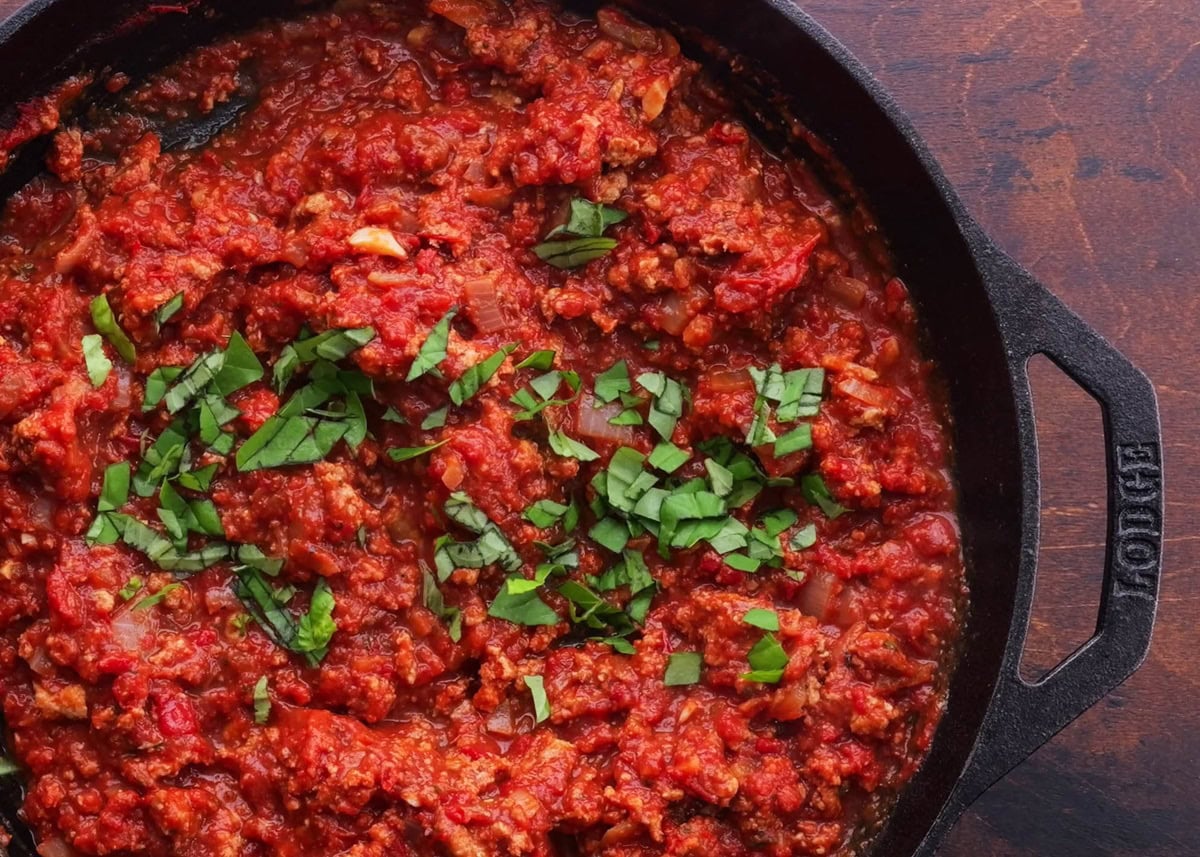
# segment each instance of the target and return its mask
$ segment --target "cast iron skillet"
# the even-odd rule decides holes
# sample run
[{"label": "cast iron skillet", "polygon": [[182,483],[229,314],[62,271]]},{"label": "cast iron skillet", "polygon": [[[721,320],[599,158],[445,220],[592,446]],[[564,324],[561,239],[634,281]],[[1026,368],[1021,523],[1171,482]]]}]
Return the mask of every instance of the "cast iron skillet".
[{"label": "cast iron skillet", "polygon": [[[1130,675],[1147,655],[1158,593],[1163,507],[1159,422],[1154,391],[1147,378],[981,233],[898,107],[845,48],[787,0],[652,0],[642,10],[715,37],[734,55],[746,57],[773,79],[771,95],[787,97],[795,114],[835,151],[867,198],[919,306],[930,349],[948,383],[971,604],[960,661],[950,683],[949,704],[929,757],[896,805],[890,820],[866,852],[881,857],[928,857],[963,810],[989,786]],[[1048,675],[1032,684],[1017,675],[1034,591],[1039,523],[1038,452],[1026,363],[1034,355],[1044,353],[1102,405],[1107,463],[1108,525],[1103,595],[1094,636]],[[189,0],[165,7],[162,0],[37,0],[0,27],[0,105],[17,105],[77,70],[111,65],[134,75],[152,69],[185,49],[261,17],[312,4],[273,0]],[[0,193],[12,192],[41,167],[35,143],[9,166]],[[0,817],[17,832],[19,795],[11,781],[0,795]],[[205,135],[205,128],[167,129],[178,146]],[[27,838],[14,841],[12,857],[31,856]],[[725,67],[740,70],[748,63],[726,56]]]}]

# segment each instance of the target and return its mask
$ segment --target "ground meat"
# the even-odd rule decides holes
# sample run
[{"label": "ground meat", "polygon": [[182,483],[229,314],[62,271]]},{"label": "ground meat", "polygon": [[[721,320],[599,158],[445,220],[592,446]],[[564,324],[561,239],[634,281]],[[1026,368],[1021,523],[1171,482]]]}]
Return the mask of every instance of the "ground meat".
[{"label": "ground meat", "polygon": [[[964,595],[945,419],[935,375],[921,355],[907,290],[821,191],[808,165],[770,154],[676,39],[609,8],[583,20],[540,0],[350,3],[255,29],[198,50],[155,77],[128,86],[84,125],[59,127],[60,109],[83,79],[24,110],[0,148],[55,130],[45,173],[9,200],[0,224],[0,683],[8,746],[27,778],[26,817],[36,833],[81,855],[228,855],[729,857],[851,854],[919,764],[941,712]],[[281,612],[273,619],[244,587],[254,561],[228,551],[199,569],[162,567],[137,540],[98,537],[97,505],[111,465],[143,463],[168,427],[205,431],[151,394],[163,367],[184,367],[241,336],[268,371],[224,399],[233,445],[270,426],[315,367],[284,373],[292,342],[320,332],[370,327],[369,341],[337,358],[356,394],[305,411],[314,424],[348,424],[356,401],[364,426],[304,464],[243,468],[232,448],[189,446],[189,474],[211,467],[208,487],[173,482],[192,510],[172,517],[168,489],[135,490],[121,509],[163,540],[174,519],[211,508],[229,545],[254,547],[280,564],[257,574]],[[623,553],[601,535],[617,448],[649,455],[663,433],[685,460],[651,481],[718,502],[717,441],[749,461],[755,490],[727,514],[760,534],[770,558],[752,571],[707,537],[660,551],[666,516],[625,529]],[[572,199],[620,210],[596,258],[558,269],[534,248],[567,219]],[[779,373],[818,369],[820,409],[786,425],[759,380],[773,363]],[[90,378],[82,338],[98,333],[88,307],[103,294],[137,353],[131,361],[102,343],[110,370]],[[161,129],[218,108],[245,92],[252,103],[205,146],[170,150]],[[511,577],[534,581],[545,622],[515,622],[495,609]],[[550,367],[531,368],[537,351],[554,351],[555,402],[523,418],[520,394]],[[657,423],[653,372],[681,384],[680,419]],[[447,544],[477,539],[510,551],[446,566]],[[577,530],[526,511],[542,500],[581,516]],[[811,445],[782,451],[762,429],[811,431]],[[450,314],[443,356],[421,373],[436,323]],[[624,400],[597,384],[621,360],[630,379]],[[307,648],[327,596],[335,629]],[[465,397],[460,385],[502,348],[498,363]],[[186,549],[217,545],[213,534],[192,530]],[[588,610],[565,584],[602,596]],[[763,646],[779,653],[775,667],[758,665]]]}]

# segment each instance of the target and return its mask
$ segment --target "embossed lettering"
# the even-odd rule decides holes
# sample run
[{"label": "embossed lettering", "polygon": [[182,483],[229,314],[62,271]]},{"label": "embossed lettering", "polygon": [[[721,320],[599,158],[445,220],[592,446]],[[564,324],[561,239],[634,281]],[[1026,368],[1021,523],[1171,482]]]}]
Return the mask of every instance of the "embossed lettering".
[{"label": "embossed lettering", "polygon": [[1161,490],[1161,466],[1159,446],[1153,443],[1120,444],[1115,450],[1117,487],[1114,555],[1115,592],[1118,596],[1152,598],[1157,581],[1157,573],[1161,550],[1161,517],[1159,509]]}]

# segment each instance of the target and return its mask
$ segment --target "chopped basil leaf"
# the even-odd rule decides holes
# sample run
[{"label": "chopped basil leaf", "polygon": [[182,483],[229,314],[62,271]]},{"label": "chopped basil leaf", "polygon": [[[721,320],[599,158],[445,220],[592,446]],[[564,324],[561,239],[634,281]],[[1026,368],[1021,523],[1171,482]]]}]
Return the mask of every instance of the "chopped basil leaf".
[{"label": "chopped basil leaf", "polygon": [[582,238],[569,240],[544,242],[534,246],[533,251],[538,258],[559,269],[569,269],[581,266],[605,256],[618,245],[615,239],[601,237],[599,238]]},{"label": "chopped basil leaf", "polygon": [[374,340],[376,332],[373,327],[367,326],[359,328],[327,330],[319,334],[295,341],[291,346],[296,352],[301,363],[308,363],[321,359],[335,362],[345,358],[355,351]]},{"label": "chopped basil leaf", "polygon": [[265,725],[268,721],[271,709],[271,701],[268,689],[268,677],[264,675],[257,680],[253,692],[254,719],[256,724]]},{"label": "chopped basil leaf", "polygon": [[222,365],[213,380],[213,385],[222,396],[228,396],[235,392],[260,380],[264,374],[264,368],[242,335],[236,331],[231,335],[224,352]]},{"label": "chopped basil leaf", "polygon": [[144,586],[143,579],[137,576],[132,576],[122,587],[117,594],[123,601],[127,601],[134,597]]},{"label": "chopped basil leaf", "polygon": [[[541,375],[530,382],[528,389],[523,388],[511,397],[510,401],[523,409],[513,416],[516,421],[530,420],[548,407],[568,405],[578,397],[580,385],[578,374],[574,372],[553,370]],[[572,397],[565,399],[552,398],[564,381],[573,392]]]},{"label": "chopped basil leaf", "polygon": [[444,406],[429,413],[419,426],[423,430],[430,430],[443,427],[446,423],[448,411],[448,406]]},{"label": "chopped basil leaf", "polygon": [[760,394],[755,400],[753,408],[753,419],[746,435],[746,443],[752,447],[758,447],[776,441],[776,436],[768,424],[771,410],[766,398]]},{"label": "chopped basil leaf", "polygon": [[448,443],[448,438],[435,443],[420,447],[398,448],[391,448],[387,450],[387,454],[393,461],[402,462],[422,456]]},{"label": "chopped basil leaf", "polygon": [[178,293],[157,309],[155,313],[156,326],[160,328],[182,309],[184,302],[184,292]]},{"label": "chopped basil leaf", "polygon": [[224,366],[225,358],[224,352],[216,351],[198,357],[184,372],[166,394],[164,401],[169,413],[176,414],[207,388]]},{"label": "chopped basil leaf", "polygon": [[727,497],[732,491],[734,484],[734,477],[730,470],[712,458],[704,460],[705,466],[713,493],[721,497]]},{"label": "chopped basil leaf", "polygon": [[502,585],[488,610],[489,616],[506,620],[515,624],[527,626],[549,626],[556,625],[561,621],[557,613],[542,601],[535,589],[520,593],[511,593],[506,585]]},{"label": "chopped basil leaf", "polygon": [[496,524],[488,519],[483,511],[475,507],[469,496],[461,492],[454,492],[447,501],[444,508],[448,518],[469,530],[478,534],[479,538],[472,542],[457,542],[447,537],[438,540],[435,550],[435,559],[441,580],[445,580],[457,568],[480,568],[499,563],[505,571],[514,572],[522,566],[521,558]]},{"label": "chopped basil leaf", "polygon": [[483,361],[469,368],[457,379],[450,385],[449,394],[452,401],[457,405],[461,405],[473,397],[483,385],[487,383],[496,373],[504,361],[517,347],[519,343],[512,343],[502,347]]},{"label": "chopped basil leaf", "polygon": [[702,663],[701,652],[678,652],[670,655],[664,676],[664,685],[669,686],[684,686],[698,683],[700,679]]},{"label": "chopped basil leaf", "polygon": [[781,457],[811,448],[812,444],[812,425],[805,423],[775,439],[774,456]]},{"label": "chopped basil leaf", "polygon": [[642,344],[644,349],[651,351],[658,351],[661,346],[659,340],[649,340]]},{"label": "chopped basil leaf", "polygon": [[618,399],[622,393],[629,393],[633,390],[626,360],[621,360],[604,372],[596,376],[594,383],[594,393],[597,400],[603,403],[610,403]]},{"label": "chopped basil leaf", "polygon": [[392,406],[388,406],[385,410],[381,418],[384,422],[390,422],[403,425],[409,421]]},{"label": "chopped basil leaf", "polygon": [[792,510],[784,508],[770,511],[761,517],[760,522],[768,536],[777,536],[796,523],[798,515]]},{"label": "chopped basil leaf", "polygon": [[[236,582],[235,591],[249,613],[267,636],[281,648],[292,649],[297,632],[297,623],[281,602],[273,587],[264,578],[261,570],[251,565],[240,565],[235,567]],[[243,557],[239,549],[239,560]]]},{"label": "chopped basil leaf", "polygon": [[645,424],[642,416],[636,408],[631,407],[623,410],[608,419],[608,424],[616,426],[632,426]]},{"label": "chopped basil leaf", "polygon": [[626,640],[619,637],[607,637],[603,638],[593,638],[599,642],[608,645],[615,651],[621,654],[628,655],[633,655],[637,652],[632,644]]},{"label": "chopped basil leaf", "polygon": [[589,462],[600,458],[599,454],[584,444],[568,436],[563,431],[554,431],[549,434],[548,439],[551,449],[557,454],[563,457],[576,459],[583,462]]},{"label": "chopped basil leaf", "polygon": [[5,756],[0,755],[0,776],[9,776],[20,773],[21,769],[14,761]]},{"label": "chopped basil leaf", "polygon": [[440,378],[439,364],[446,358],[451,321],[459,310],[455,307],[449,310],[434,326],[421,346],[405,380],[410,382],[427,374],[433,374]]},{"label": "chopped basil leaf", "polygon": [[422,562],[423,588],[423,605],[437,616],[448,621],[448,633],[451,640],[458,643],[461,639],[462,631],[462,614],[459,608],[446,606],[443,595],[438,587],[437,582],[430,570]]},{"label": "chopped basil leaf", "polygon": [[237,449],[236,461],[239,471],[246,472],[297,464],[312,463],[323,460],[348,431],[350,426],[343,422],[304,416],[281,418],[278,414],[269,419]]},{"label": "chopped basil leaf", "polygon": [[297,627],[294,650],[306,654],[314,666],[325,657],[331,640],[337,629],[337,622],[331,617],[336,601],[326,580],[322,578],[318,583],[311,598],[309,610],[301,619]]},{"label": "chopped basil leaf", "polygon": [[680,383],[662,373],[649,372],[638,375],[637,382],[653,395],[648,420],[663,440],[670,441],[679,418],[683,415],[684,388]]},{"label": "chopped basil leaf", "polygon": [[102,294],[94,298],[90,304],[90,313],[93,324],[98,333],[103,335],[126,362],[134,363],[137,357],[136,348],[117,322],[111,308],[106,295]]},{"label": "chopped basil leaf", "polygon": [[816,416],[819,409],[824,381],[824,370],[820,368],[812,368],[789,371],[783,374],[783,387],[778,400],[777,418],[782,422],[792,422],[801,417]]},{"label": "chopped basil leaf", "polygon": [[600,237],[609,227],[620,223],[628,218],[628,213],[620,209],[600,203],[595,203],[583,198],[576,197],[571,200],[569,217],[567,223],[552,230],[547,235],[547,239],[562,234],[567,234],[579,237]]},{"label": "chopped basil leaf", "polygon": [[81,338],[81,346],[87,372],[93,388],[100,388],[105,382],[112,369],[112,364],[105,354],[103,348],[103,338],[97,334],[90,334]]},{"label": "chopped basil leaf", "polygon": [[184,371],[185,367],[163,366],[152,371],[145,384],[144,400],[142,407],[143,412],[148,412],[154,409],[162,400],[170,384],[178,378]]},{"label": "chopped basil leaf", "polygon": [[610,626],[622,633],[630,633],[633,629],[632,622],[624,611],[602,598],[584,585],[573,580],[568,580],[559,587],[559,593],[568,600],[571,622],[586,625],[591,628],[599,630]]},{"label": "chopped basil leaf", "polygon": [[448,518],[476,534],[482,534],[487,529],[490,522],[485,513],[477,507],[466,493],[459,491],[451,494],[443,506]]},{"label": "chopped basil leaf", "polygon": [[222,543],[213,543],[191,552],[181,553],[172,542],[144,523],[129,516],[115,513],[107,513],[107,517],[119,533],[121,539],[125,544],[141,553],[164,570],[184,574],[201,571],[229,557],[229,545]]},{"label": "chopped basil leaf", "polygon": [[773,634],[767,632],[749,652],[747,658],[751,671],[742,675],[744,680],[761,683],[779,683],[789,660],[786,652]]},{"label": "chopped basil leaf", "polygon": [[536,723],[542,723],[550,717],[551,709],[544,687],[543,676],[524,676],[524,682],[532,694]]},{"label": "chopped basil leaf", "polygon": [[149,609],[160,603],[171,593],[183,587],[181,583],[168,583],[155,593],[145,597],[133,605],[131,611],[140,611]]},{"label": "chopped basil leaf", "polygon": [[777,611],[761,608],[752,608],[746,612],[742,619],[744,623],[763,630],[775,632],[779,631],[779,621]]},{"label": "chopped basil leaf", "polygon": [[836,502],[833,498],[821,475],[817,474],[808,474],[802,478],[800,484],[801,492],[806,501],[813,505],[817,505],[828,518],[835,519],[848,510]]},{"label": "chopped basil leaf", "polygon": [[760,569],[763,563],[760,559],[740,554],[733,553],[724,556],[723,561],[731,568],[746,573],[755,573]]},{"label": "chopped basil leaf", "polygon": [[650,465],[668,474],[672,473],[688,461],[691,456],[689,452],[681,449],[667,440],[658,444],[647,459]]},{"label": "chopped basil leaf", "polygon": [[535,502],[525,509],[524,517],[539,528],[545,529],[553,526],[566,515],[570,507],[548,499],[543,499]]},{"label": "chopped basil leaf", "polygon": [[622,522],[612,517],[606,517],[599,520],[589,531],[588,535],[598,544],[615,553],[623,551],[629,539],[628,527]]},{"label": "chopped basil leaf", "polygon": [[816,529],[814,524],[810,523],[794,532],[789,542],[789,547],[793,550],[797,551],[805,549],[812,546],[816,541]]},{"label": "chopped basil leaf", "polygon": [[107,467],[104,472],[102,488],[97,506],[97,512],[106,512],[119,510],[128,501],[131,473],[131,465],[127,462],[117,462]]},{"label": "chopped basil leaf", "polygon": [[516,369],[532,368],[544,371],[549,370],[552,366],[556,356],[556,352],[552,350],[539,350],[534,352],[515,365]]}]

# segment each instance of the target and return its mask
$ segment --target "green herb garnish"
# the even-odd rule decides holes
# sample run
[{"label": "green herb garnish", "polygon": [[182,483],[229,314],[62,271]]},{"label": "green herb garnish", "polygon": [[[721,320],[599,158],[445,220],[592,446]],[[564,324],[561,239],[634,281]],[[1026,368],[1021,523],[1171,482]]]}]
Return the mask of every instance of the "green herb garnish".
[{"label": "green herb garnish", "polygon": [[458,311],[457,307],[449,310],[434,326],[421,346],[405,380],[410,382],[428,373],[441,377],[438,366],[446,357],[451,322]]},{"label": "green herb garnish", "polygon": [[669,686],[684,686],[698,683],[700,679],[702,663],[702,655],[698,652],[678,652],[670,655],[668,661],[664,676],[664,685]]},{"label": "green herb garnish", "polygon": [[595,451],[581,442],[570,437],[561,431],[553,431],[548,436],[549,445],[554,452],[563,457],[576,459],[583,462],[588,462],[596,460],[600,457]]},{"label": "green herb garnish", "polygon": [[802,478],[800,484],[801,492],[806,501],[813,505],[817,505],[828,518],[835,519],[848,510],[835,501],[821,475],[817,474],[808,474]]},{"label": "green herb garnish", "polygon": [[90,334],[81,338],[81,346],[87,373],[94,388],[100,388],[105,382],[112,369],[112,363],[105,354],[103,348],[103,338],[97,334]]},{"label": "green herb garnish", "polygon": [[392,460],[398,462],[402,462],[422,456],[448,443],[448,438],[441,441],[421,447],[397,448],[391,448],[387,450],[387,453]]},{"label": "green herb garnish", "polygon": [[744,680],[760,683],[779,683],[789,660],[786,652],[773,634],[768,631],[748,653],[748,662],[752,670],[742,675]]},{"label": "green herb garnish", "polygon": [[457,405],[461,405],[473,397],[483,385],[487,383],[496,373],[504,361],[517,347],[518,343],[512,343],[503,347],[481,362],[469,368],[457,379],[450,385],[449,394],[452,401]]},{"label": "green herb garnish", "polygon": [[147,610],[161,603],[168,595],[177,590],[182,588],[182,584],[178,583],[169,583],[153,594],[145,597],[133,605],[132,610],[137,611]]},{"label": "green herb garnish", "polygon": [[777,611],[761,608],[752,608],[746,612],[743,618],[743,622],[748,625],[767,631],[775,632],[779,631],[779,621]]},{"label": "green herb garnish", "polygon": [[95,297],[90,304],[90,312],[93,324],[98,333],[104,336],[122,358],[128,363],[135,363],[137,356],[135,346],[117,322],[111,308],[106,295],[102,294]]},{"label": "green herb garnish", "polygon": [[271,702],[268,687],[268,677],[264,674],[257,681],[253,689],[253,706],[255,724],[264,725],[268,722],[271,709]]},{"label": "green herb garnish", "polygon": [[524,676],[524,682],[532,694],[536,723],[542,723],[550,717],[551,709],[544,687],[543,676]]}]

